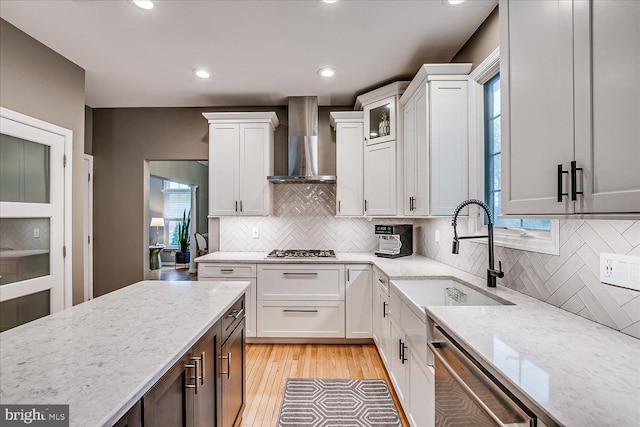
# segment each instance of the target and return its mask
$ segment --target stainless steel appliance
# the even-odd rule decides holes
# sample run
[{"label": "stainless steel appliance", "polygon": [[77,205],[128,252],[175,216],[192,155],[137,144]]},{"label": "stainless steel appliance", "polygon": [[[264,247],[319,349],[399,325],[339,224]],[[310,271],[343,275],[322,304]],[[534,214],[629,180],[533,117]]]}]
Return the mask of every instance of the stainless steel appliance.
[{"label": "stainless steel appliance", "polygon": [[267,176],[268,181],[275,183],[315,183],[319,182],[330,183],[336,183],[336,175],[318,175],[318,99],[314,96],[298,96],[289,98],[288,111],[288,175],[282,176]]},{"label": "stainless steel appliance", "polygon": [[336,256],[334,250],[300,250],[296,249],[290,250],[283,250],[275,249],[266,256],[269,258],[314,258],[312,257],[321,258],[335,258]]},{"label": "stainless steel appliance", "polygon": [[536,415],[507,389],[477,361],[463,349],[439,326],[435,325],[433,329],[433,340],[427,344],[434,355],[435,381],[435,423],[437,427],[456,426],[501,427],[535,427],[537,423]]},{"label": "stainless steel appliance", "polygon": [[413,251],[413,224],[402,224],[400,225],[375,225],[375,234],[379,236],[379,248],[374,254],[381,257],[393,258],[412,255]]}]

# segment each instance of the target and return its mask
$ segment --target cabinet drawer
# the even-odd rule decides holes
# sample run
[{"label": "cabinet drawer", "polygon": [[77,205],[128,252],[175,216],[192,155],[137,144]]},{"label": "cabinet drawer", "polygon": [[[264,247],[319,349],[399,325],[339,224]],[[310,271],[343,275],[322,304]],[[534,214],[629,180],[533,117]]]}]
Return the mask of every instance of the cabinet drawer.
[{"label": "cabinet drawer", "polygon": [[258,300],[344,300],[345,294],[345,280],[344,265],[324,265],[306,266],[302,264],[298,267],[287,267],[262,265],[258,267]]},{"label": "cabinet drawer", "polygon": [[316,337],[327,338],[345,338],[345,311],[344,302],[340,301],[258,301],[258,337],[283,337],[306,338]]},{"label": "cabinet drawer", "polygon": [[374,283],[375,285],[379,286],[385,291],[386,295],[389,295],[389,288],[388,277],[383,273],[378,268],[374,266],[373,271],[374,279],[373,277]]},{"label": "cabinet drawer", "polygon": [[207,263],[199,263],[198,268],[198,279],[207,278],[236,277],[256,277],[256,264],[229,264]]},{"label": "cabinet drawer", "polygon": [[225,342],[228,337],[233,331],[237,325],[244,319],[246,313],[245,304],[245,296],[243,295],[228,309],[222,317],[222,342]]}]

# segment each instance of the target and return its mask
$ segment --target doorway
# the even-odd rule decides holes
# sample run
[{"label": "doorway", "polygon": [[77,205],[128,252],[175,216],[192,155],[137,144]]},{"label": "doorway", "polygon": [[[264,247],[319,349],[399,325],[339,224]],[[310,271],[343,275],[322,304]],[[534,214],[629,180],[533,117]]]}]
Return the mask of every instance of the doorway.
[{"label": "doorway", "polygon": [[71,131],[1,107],[0,112],[0,332],[28,322],[71,306],[70,197],[64,197],[71,192]]},{"label": "doorway", "polygon": [[[148,161],[147,195],[147,214],[145,220],[148,227],[148,263],[145,276],[148,280],[195,280],[196,265],[193,260],[197,255],[194,233],[199,233],[206,236],[208,227],[207,219],[208,211],[208,162],[192,160],[167,160],[157,161]],[[179,246],[180,241],[178,232],[184,218],[188,221],[187,256]]]}]

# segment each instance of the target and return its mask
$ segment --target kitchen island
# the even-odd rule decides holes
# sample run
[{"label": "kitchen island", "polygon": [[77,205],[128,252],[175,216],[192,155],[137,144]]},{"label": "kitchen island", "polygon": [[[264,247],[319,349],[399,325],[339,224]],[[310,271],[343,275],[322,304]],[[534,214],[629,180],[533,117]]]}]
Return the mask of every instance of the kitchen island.
[{"label": "kitchen island", "polygon": [[[480,306],[419,306],[423,318],[428,317],[444,328],[477,360],[515,394],[524,398],[547,425],[582,426],[611,426],[636,425],[640,416],[640,340],[500,285],[495,288],[487,288],[485,279],[420,255],[393,259],[381,258],[369,253],[337,253],[335,258],[294,259],[266,258],[266,252],[216,252],[195,259],[200,264],[224,265],[272,264],[371,264],[388,276],[392,290],[403,293],[394,283],[393,279],[451,279],[467,283],[485,293],[514,304],[510,305]],[[412,302],[408,297],[401,295],[410,306]]]},{"label": "kitchen island", "polygon": [[245,292],[249,282],[186,282],[142,281],[87,302],[15,328],[0,334],[0,404],[69,404],[70,426],[94,426],[113,425],[198,341]]}]

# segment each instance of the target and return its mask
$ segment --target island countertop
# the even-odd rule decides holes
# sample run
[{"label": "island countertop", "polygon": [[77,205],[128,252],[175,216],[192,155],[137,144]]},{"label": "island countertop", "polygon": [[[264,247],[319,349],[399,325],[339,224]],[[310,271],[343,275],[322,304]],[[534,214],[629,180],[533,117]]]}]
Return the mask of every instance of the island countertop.
[{"label": "island countertop", "polygon": [[93,426],[112,425],[134,405],[143,395],[222,315],[245,290],[250,282],[204,281],[195,282],[143,281],[15,328],[0,334],[0,404],[69,404],[70,426]]}]

